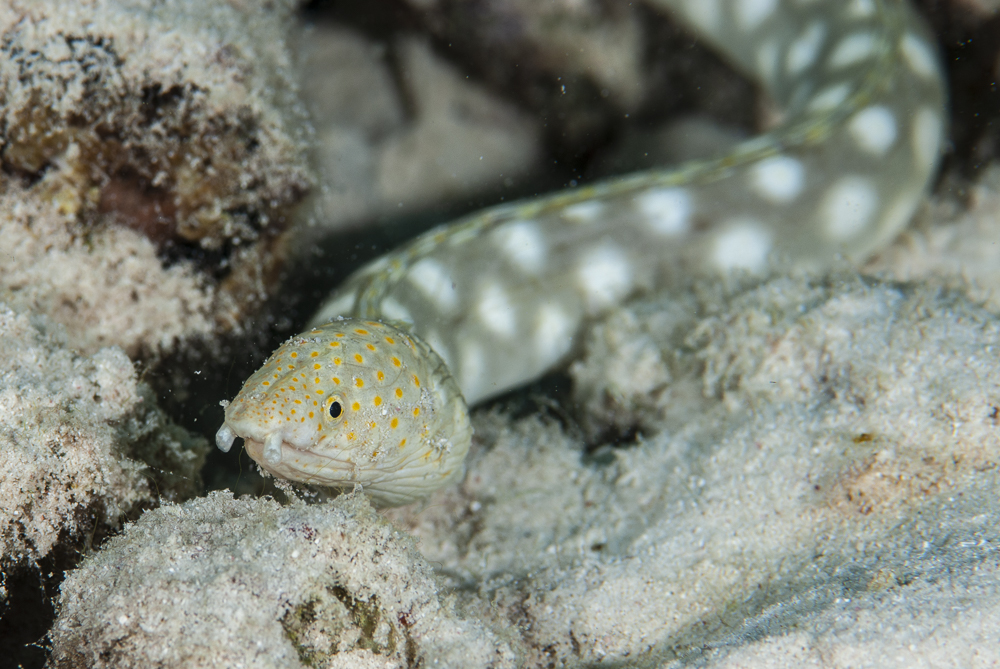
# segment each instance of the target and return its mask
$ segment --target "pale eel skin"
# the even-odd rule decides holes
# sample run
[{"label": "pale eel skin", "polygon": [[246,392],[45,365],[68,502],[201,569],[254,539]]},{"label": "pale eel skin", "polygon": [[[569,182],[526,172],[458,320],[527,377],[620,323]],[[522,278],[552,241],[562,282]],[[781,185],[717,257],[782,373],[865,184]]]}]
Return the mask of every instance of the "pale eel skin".
[{"label": "pale eel skin", "polygon": [[[216,442],[224,451],[241,435],[252,458],[276,476],[333,486],[361,486],[381,506],[410,502],[461,476],[470,433],[462,396],[471,404],[516,387],[565,362],[584,323],[634,295],[671,284],[684,277],[742,271],[763,272],[776,258],[789,268],[823,268],[839,255],[859,261],[891,240],[909,221],[935,170],[941,148],[945,115],[944,81],[933,39],[913,9],[902,0],[659,0],[661,5],[763,88],[782,111],[784,121],[772,131],[745,141],[724,157],[630,175],[528,201],[491,208],[425,234],[359,270],[320,307],[311,324],[315,329],[285,343],[245,385],[228,409]],[[371,374],[395,371],[382,344],[368,362],[340,371],[337,349],[322,345],[359,328],[408,343],[402,375],[375,389]],[[298,425],[272,408],[300,401],[318,408],[344,385],[345,417],[336,419],[321,411]],[[315,372],[286,367],[297,350],[300,359],[318,353]],[[419,398],[405,382],[406,374],[418,374],[426,385]],[[343,315],[385,323],[382,327],[353,320],[329,321]],[[350,338],[352,350],[365,357],[364,339]],[[405,394],[397,404],[393,395],[398,386]],[[418,404],[423,416],[409,421]]]}]

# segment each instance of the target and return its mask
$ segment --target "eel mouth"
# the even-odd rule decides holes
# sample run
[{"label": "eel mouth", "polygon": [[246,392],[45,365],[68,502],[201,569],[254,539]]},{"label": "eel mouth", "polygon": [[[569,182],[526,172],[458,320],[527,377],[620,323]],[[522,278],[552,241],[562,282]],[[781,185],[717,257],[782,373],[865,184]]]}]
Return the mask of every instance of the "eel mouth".
[{"label": "eel mouth", "polygon": [[263,441],[249,437],[244,437],[244,446],[248,454],[254,459],[269,469],[277,467],[282,463],[284,448],[294,449],[293,445],[285,443],[281,431],[274,431],[267,434]]},{"label": "eel mouth", "polygon": [[[280,429],[267,434],[263,442],[249,437],[244,437],[244,445],[248,453],[256,460],[262,459],[267,465],[276,466],[281,463],[283,446],[294,449],[293,445],[284,443],[283,435]],[[222,452],[229,452],[238,435],[227,422],[223,424],[216,433],[216,445]]]},{"label": "eel mouth", "polygon": [[[267,440],[277,433],[272,433],[263,441],[244,436],[244,447],[248,455],[269,473],[279,478],[315,485],[341,487],[350,486],[358,483],[356,465],[350,461],[316,452],[308,448],[298,447],[288,442],[281,441],[279,431],[277,441],[277,457],[269,458]],[[299,460],[313,464],[300,465]]]}]

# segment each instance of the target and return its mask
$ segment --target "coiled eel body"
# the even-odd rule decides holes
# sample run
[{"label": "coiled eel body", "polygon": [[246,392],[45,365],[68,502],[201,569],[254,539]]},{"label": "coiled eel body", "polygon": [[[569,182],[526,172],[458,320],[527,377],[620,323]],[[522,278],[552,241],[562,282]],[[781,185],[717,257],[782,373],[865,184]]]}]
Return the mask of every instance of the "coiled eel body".
[{"label": "coiled eel body", "polygon": [[[311,323],[313,330],[288,341],[248,381],[228,409],[216,442],[224,451],[241,435],[253,459],[276,476],[333,486],[360,485],[384,506],[409,502],[460,476],[470,433],[461,395],[471,404],[527,382],[564,361],[583,323],[638,293],[669,285],[682,277],[765,270],[774,257],[793,268],[821,268],[840,255],[859,260],[887,243],[909,221],[936,167],[943,136],[944,84],[934,44],[921,20],[903,0],[662,0],[658,3],[714,47],[738,69],[760,83],[783,112],[784,120],[775,130],[750,139],[722,157],[622,177],[532,200],[491,208],[429,232],[359,270],[321,306]],[[381,346],[351,371],[345,392],[333,348],[321,344],[377,327],[381,336],[409,342],[405,367],[396,367]],[[340,419],[319,411],[292,430],[291,415],[275,407],[316,400],[318,390],[326,398],[339,391],[345,413]],[[396,398],[395,385],[372,384],[371,374],[395,371],[424,378],[433,392]],[[285,368],[293,352],[317,357],[316,376]],[[406,423],[406,446],[392,418],[410,417],[419,402],[423,416]],[[372,321],[337,320],[341,315]]]}]

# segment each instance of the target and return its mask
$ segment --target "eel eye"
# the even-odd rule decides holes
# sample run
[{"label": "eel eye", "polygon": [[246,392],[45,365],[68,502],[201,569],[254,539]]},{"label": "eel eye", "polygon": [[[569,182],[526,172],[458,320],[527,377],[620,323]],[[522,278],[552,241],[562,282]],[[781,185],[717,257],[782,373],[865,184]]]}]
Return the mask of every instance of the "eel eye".
[{"label": "eel eye", "polygon": [[337,420],[341,418],[344,412],[343,405],[339,398],[333,398],[328,407],[328,411],[329,415],[332,419]]}]

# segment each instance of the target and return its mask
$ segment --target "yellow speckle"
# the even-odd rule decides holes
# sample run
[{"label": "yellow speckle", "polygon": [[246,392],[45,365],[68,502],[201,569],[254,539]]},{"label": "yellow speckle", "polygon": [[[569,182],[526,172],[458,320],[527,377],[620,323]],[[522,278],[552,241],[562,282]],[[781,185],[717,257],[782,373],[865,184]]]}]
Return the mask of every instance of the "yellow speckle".
[{"label": "yellow speckle", "polygon": [[385,337],[385,341],[391,345],[395,344],[395,340],[391,337]]},{"label": "yellow speckle", "polygon": [[399,358],[395,357],[392,357],[392,361],[394,366],[399,367],[401,366],[401,362]]},{"label": "yellow speckle", "polygon": [[400,442],[399,446],[401,448],[405,446],[407,442],[407,439],[403,438]]},{"label": "yellow speckle", "polygon": [[314,383],[319,384],[321,381],[322,380],[318,377],[315,377]]},{"label": "yellow speckle", "polygon": [[385,375],[382,370],[378,370],[376,375],[378,380],[380,381],[384,381],[385,377]]},{"label": "yellow speckle", "polygon": [[403,396],[403,392],[401,388],[397,388],[396,387],[395,392],[396,397],[401,399]]},{"label": "yellow speckle", "polygon": [[290,413],[293,415],[296,414],[296,410],[292,409]]},{"label": "yellow speckle", "polygon": [[321,422],[320,424],[317,425],[317,431],[322,431],[323,427]]},{"label": "yellow speckle", "polygon": [[314,351],[310,354],[312,358],[318,357],[319,353],[315,351]]},{"label": "yellow speckle", "polygon": [[350,440],[354,440],[355,436],[356,435],[352,432],[349,432],[346,436],[347,439]]},{"label": "yellow speckle", "polygon": [[419,416],[420,412],[420,408],[419,407],[415,407],[413,410],[413,416],[415,417]]},{"label": "yellow speckle", "polygon": [[376,422],[373,421],[369,423],[369,428],[374,430],[377,426]]},{"label": "yellow speckle", "polygon": [[271,385],[270,384],[270,382],[268,381],[264,381],[262,385],[267,386]]},{"label": "yellow speckle", "polygon": [[355,332],[360,335],[365,335],[369,334],[368,331],[367,331],[363,329],[355,329]]},{"label": "yellow speckle", "polygon": [[370,343],[365,346],[370,350],[373,351],[377,350],[376,349],[376,347]]},{"label": "yellow speckle", "polygon": [[296,358],[298,357],[298,354],[296,352],[292,352],[289,357]]},{"label": "yellow speckle", "polygon": [[420,381],[418,376],[417,375],[413,375],[413,379],[414,383],[417,387],[420,387]]},{"label": "yellow speckle", "polygon": [[336,385],[340,385],[341,384],[341,380],[337,377],[333,377],[331,378],[332,382]]},{"label": "yellow speckle", "polygon": [[297,404],[301,404],[302,402],[299,400],[297,399],[293,401]]},{"label": "yellow speckle", "polygon": [[393,417],[390,423],[390,424],[393,429],[397,428],[399,423],[398,418]]},{"label": "yellow speckle", "polygon": [[321,364],[319,363],[315,363],[314,365],[314,369],[319,370],[317,369],[321,369]]},{"label": "yellow speckle", "polygon": [[314,412],[310,411],[308,414],[308,416],[310,419],[314,418]]},{"label": "yellow speckle", "polygon": [[[320,395],[324,394],[324,390],[320,389],[317,389],[315,390],[316,394]],[[315,402],[314,403],[315,405]]]},{"label": "yellow speckle", "polygon": [[342,364],[342,359],[338,357],[335,357],[333,360],[335,365],[339,365],[338,366]]},{"label": "yellow speckle", "polygon": [[356,386],[360,388],[364,386],[364,381],[360,377],[356,377],[355,382]]},{"label": "yellow speckle", "polygon": [[359,354],[355,354],[354,357],[355,361],[360,364],[363,363],[363,357]]},{"label": "yellow speckle", "polygon": [[339,333],[338,331],[335,336],[339,338],[343,338],[345,335],[344,333]]},{"label": "yellow speckle", "polygon": [[382,403],[382,399],[380,396],[376,396],[373,401],[375,406],[380,406]]},{"label": "yellow speckle", "polygon": [[355,401],[352,405],[352,410],[355,411],[359,411],[360,409],[360,403],[356,402]]},{"label": "yellow speckle", "polygon": [[336,347],[340,346],[339,342],[332,342],[328,345],[331,347]]}]

